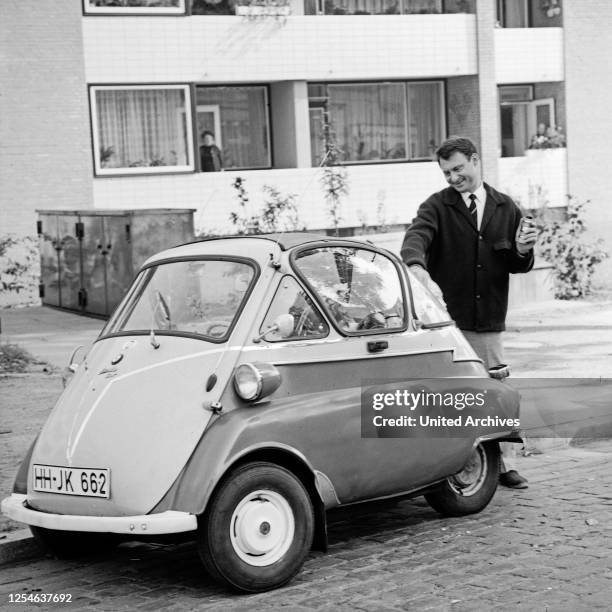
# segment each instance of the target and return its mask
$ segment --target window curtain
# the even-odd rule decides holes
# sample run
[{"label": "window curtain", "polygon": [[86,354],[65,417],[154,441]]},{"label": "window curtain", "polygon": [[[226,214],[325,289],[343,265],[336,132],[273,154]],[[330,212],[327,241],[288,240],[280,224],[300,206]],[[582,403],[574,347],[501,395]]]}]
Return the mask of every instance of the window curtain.
[{"label": "window curtain", "polygon": [[401,0],[325,0],[325,14],[400,14],[400,4]]},{"label": "window curtain", "polygon": [[336,143],[342,152],[341,161],[379,160],[405,158],[405,122],[404,107],[405,103],[404,84],[391,84],[329,85],[328,90],[331,121],[331,130],[335,135]]},{"label": "window curtain", "polygon": [[432,158],[437,147],[442,142],[441,99],[440,85],[435,83],[408,84],[409,114],[409,136],[410,158],[414,159],[425,158]]},{"label": "window curtain", "polygon": [[527,5],[525,0],[502,0],[501,7],[503,12],[502,21],[503,26],[509,28],[519,27],[520,28],[528,27],[528,20]]},{"label": "window curtain", "polygon": [[122,168],[148,166],[167,166],[188,165],[185,107],[185,93],[181,90],[142,90],[100,90],[96,92],[100,155],[102,168]]},{"label": "window curtain", "polygon": [[442,13],[441,0],[403,0],[403,14],[423,14]]}]

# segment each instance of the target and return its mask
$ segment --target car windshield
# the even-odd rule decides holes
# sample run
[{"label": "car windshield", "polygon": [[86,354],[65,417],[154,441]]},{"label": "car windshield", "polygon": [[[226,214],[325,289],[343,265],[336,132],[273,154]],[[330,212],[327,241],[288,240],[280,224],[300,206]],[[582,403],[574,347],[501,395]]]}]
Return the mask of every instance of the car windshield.
[{"label": "car windshield", "polygon": [[103,331],[102,335],[139,331],[174,332],[194,334],[216,341],[221,341],[227,337],[255,276],[255,270],[253,266],[243,262],[208,259],[170,262],[147,268],[140,273],[126,297]]},{"label": "car windshield", "polygon": [[444,305],[409,271],[409,275],[415,312],[418,320],[425,324],[434,324],[450,322],[451,318]]}]

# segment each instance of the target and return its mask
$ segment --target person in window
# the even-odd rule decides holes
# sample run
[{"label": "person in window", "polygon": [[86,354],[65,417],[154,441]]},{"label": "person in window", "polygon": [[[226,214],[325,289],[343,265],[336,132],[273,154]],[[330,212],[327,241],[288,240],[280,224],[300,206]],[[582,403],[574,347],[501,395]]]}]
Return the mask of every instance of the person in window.
[{"label": "person in window", "polygon": [[[532,269],[534,261],[533,249],[537,238],[536,228],[530,225],[523,231],[521,227],[522,212],[510,197],[497,191],[483,181],[481,160],[475,145],[470,139],[462,137],[450,137],[436,150],[436,157],[449,187],[432,195],[419,207],[416,217],[406,232],[401,250],[402,259],[418,279],[440,299],[446,302],[447,310],[488,369],[504,362],[502,337],[507,311],[510,273],[526,273]],[[502,442],[503,461],[500,483],[511,488],[527,488],[527,480],[513,468],[514,445]]]},{"label": "person in window", "polygon": [[547,136],[547,126],[543,123],[539,123],[537,127],[537,133],[532,137],[529,148],[542,148],[546,143],[548,139]]},{"label": "person in window", "polygon": [[203,144],[200,147],[201,172],[217,172],[222,170],[222,155],[220,149],[215,143],[215,137],[213,133],[207,130],[202,133],[202,140]]}]

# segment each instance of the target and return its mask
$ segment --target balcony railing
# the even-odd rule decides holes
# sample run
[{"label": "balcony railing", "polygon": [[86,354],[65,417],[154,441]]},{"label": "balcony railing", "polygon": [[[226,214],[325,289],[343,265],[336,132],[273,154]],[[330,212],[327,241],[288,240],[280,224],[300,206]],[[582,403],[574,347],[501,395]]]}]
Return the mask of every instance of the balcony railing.
[{"label": "balcony railing", "polygon": [[567,204],[568,183],[567,174],[567,150],[563,148],[551,148],[547,149],[528,149],[525,156],[500,158],[498,168],[498,182],[501,190],[510,195],[524,208],[534,209],[545,205],[553,207],[563,206]]}]

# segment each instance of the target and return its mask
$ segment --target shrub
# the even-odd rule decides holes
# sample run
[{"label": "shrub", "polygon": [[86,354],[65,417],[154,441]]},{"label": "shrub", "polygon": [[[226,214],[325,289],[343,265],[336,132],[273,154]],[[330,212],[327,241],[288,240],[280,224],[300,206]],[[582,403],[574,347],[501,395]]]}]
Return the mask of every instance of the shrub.
[{"label": "shrub", "polygon": [[11,373],[22,373],[27,371],[31,365],[41,364],[41,362],[34,357],[27,351],[19,346],[14,344],[0,344],[0,374]]},{"label": "shrub", "polygon": [[3,304],[9,294],[13,294],[10,301],[17,303],[30,304],[37,301],[37,296],[39,269],[39,251],[37,238],[33,236],[18,237],[9,234],[0,236],[0,287],[4,295]]},{"label": "shrub", "polygon": [[264,203],[258,214],[249,214],[247,210],[249,199],[245,186],[245,180],[238,176],[232,184],[237,193],[239,205],[239,211],[230,213],[230,220],[235,228],[235,232],[240,235],[269,233],[304,229],[300,222],[295,200],[296,194],[283,194],[275,187],[268,185],[263,185]]},{"label": "shrub", "polygon": [[609,256],[608,252],[604,249],[602,240],[588,241],[585,235],[586,229],[584,217],[584,208],[590,201],[582,202],[569,195],[565,220],[552,220],[550,212],[545,206],[534,213],[538,222],[539,232],[536,253],[553,266],[555,297],[559,299],[572,299],[584,297],[590,292],[593,274],[596,266]]}]

